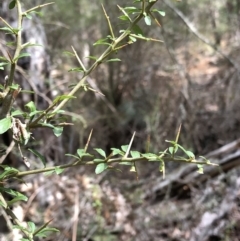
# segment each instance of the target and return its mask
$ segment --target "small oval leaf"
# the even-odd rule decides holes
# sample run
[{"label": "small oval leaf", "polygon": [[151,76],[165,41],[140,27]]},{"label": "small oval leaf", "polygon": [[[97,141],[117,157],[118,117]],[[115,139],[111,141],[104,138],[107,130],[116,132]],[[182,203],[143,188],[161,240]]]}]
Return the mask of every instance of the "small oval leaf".
[{"label": "small oval leaf", "polygon": [[107,165],[106,163],[101,163],[97,165],[95,171],[96,174],[100,174],[101,173],[105,170],[106,170],[108,166]]},{"label": "small oval leaf", "polygon": [[11,128],[12,124],[11,121],[11,117],[6,117],[8,118],[5,118],[1,120],[0,121],[0,134],[3,134],[4,133]]}]

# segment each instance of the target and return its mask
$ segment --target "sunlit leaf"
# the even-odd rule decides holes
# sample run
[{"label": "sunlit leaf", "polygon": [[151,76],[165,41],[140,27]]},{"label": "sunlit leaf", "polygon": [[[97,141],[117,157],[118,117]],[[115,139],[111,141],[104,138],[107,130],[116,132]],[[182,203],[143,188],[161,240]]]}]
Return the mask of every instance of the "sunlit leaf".
[{"label": "sunlit leaf", "polygon": [[57,137],[61,136],[63,131],[63,127],[54,127],[53,130],[54,135]]},{"label": "sunlit leaf", "polygon": [[151,23],[151,17],[148,15],[147,14],[144,18],[146,25],[149,25],[150,27]]},{"label": "sunlit leaf", "polygon": [[113,156],[118,154],[123,156],[124,154],[124,152],[119,149],[115,148],[111,148],[112,152],[112,154]]},{"label": "sunlit leaf", "polygon": [[7,117],[1,120],[0,121],[0,134],[2,134],[9,130],[11,127],[12,126],[11,117]]},{"label": "sunlit leaf", "polygon": [[116,59],[110,59],[105,62],[117,62],[122,61],[118,58],[114,58]]},{"label": "sunlit leaf", "polygon": [[15,58],[14,59],[15,62],[17,60],[24,57],[28,57],[31,56],[30,53],[22,53],[19,55]]},{"label": "sunlit leaf", "polygon": [[96,151],[102,156],[106,158],[106,154],[105,151],[99,148],[95,148],[94,150]]},{"label": "sunlit leaf", "polygon": [[63,168],[55,167],[55,172],[58,176],[60,174],[65,170]]},{"label": "sunlit leaf", "polygon": [[33,112],[36,111],[36,107],[33,101],[31,101],[24,106],[27,108],[29,112]]},{"label": "sunlit leaf", "polygon": [[32,234],[36,229],[36,227],[35,223],[31,222],[27,222],[29,229],[29,230]]},{"label": "sunlit leaf", "polygon": [[122,145],[121,148],[124,152],[126,152],[128,148],[129,145]]},{"label": "sunlit leaf", "polygon": [[81,67],[77,67],[73,68],[71,68],[71,69],[67,71],[69,72],[84,72],[84,69]]},{"label": "sunlit leaf", "polygon": [[85,156],[91,157],[94,156],[88,153],[86,153],[85,149],[78,149],[77,152],[78,156],[81,158]]},{"label": "sunlit leaf", "polygon": [[132,151],[130,152],[132,157],[135,158],[139,158],[141,155],[141,153],[137,151]]},{"label": "sunlit leaf", "polygon": [[107,169],[107,167],[108,167],[106,163],[101,163],[97,165],[95,169],[95,173],[98,174],[102,173],[103,171]]},{"label": "sunlit leaf", "polygon": [[63,54],[70,56],[75,56],[75,54],[71,52],[67,51],[64,51]]},{"label": "sunlit leaf", "polygon": [[151,12],[156,12],[160,14],[160,15],[164,17],[166,15],[164,11],[161,11],[157,9],[152,9]]}]

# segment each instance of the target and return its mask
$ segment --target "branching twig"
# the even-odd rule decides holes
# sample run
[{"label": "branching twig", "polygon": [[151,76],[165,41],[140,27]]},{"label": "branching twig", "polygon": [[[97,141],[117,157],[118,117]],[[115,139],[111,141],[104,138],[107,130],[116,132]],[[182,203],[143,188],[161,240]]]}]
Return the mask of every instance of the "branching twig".
[{"label": "branching twig", "polygon": [[[135,19],[135,20],[131,22],[128,28],[116,39],[113,42],[103,53],[95,62],[86,72],[82,79],[80,81],[72,90],[72,91],[67,95],[72,96],[84,85],[86,80],[88,76],[92,71],[96,69],[96,67],[104,61],[109,55],[115,51],[121,41],[127,37],[135,25],[144,17],[143,13],[140,13]],[[62,108],[69,100],[70,99],[64,99],[56,108],[52,113],[54,114]],[[151,8],[158,0],[154,1],[153,1],[148,4],[145,9],[146,12],[149,12]]]}]

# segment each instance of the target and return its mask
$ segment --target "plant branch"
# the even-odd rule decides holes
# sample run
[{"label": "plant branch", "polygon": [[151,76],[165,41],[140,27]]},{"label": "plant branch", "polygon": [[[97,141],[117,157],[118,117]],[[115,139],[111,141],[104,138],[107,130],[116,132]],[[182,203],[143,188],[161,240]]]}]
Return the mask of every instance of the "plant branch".
[{"label": "plant branch", "polygon": [[74,54],[78,61],[80,65],[84,72],[86,72],[86,69],[81,60],[74,48],[72,45],[72,49],[74,53]]},{"label": "plant branch", "polygon": [[[71,167],[79,166],[84,165],[96,165],[102,163],[110,164],[112,163],[116,163],[120,164],[124,162],[132,162],[132,163],[141,161],[156,161],[155,158],[148,158],[144,157],[130,158],[119,157],[115,158],[112,158],[98,162],[94,161],[95,160],[87,161],[74,161],[73,163],[51,167],[42,168],[42,169],[31,170],[20,172],[17,173],[11,176],[11,178],[14,177],[19,177],[17,178],[34,174],[43,173],[53,171],[57,169],[65,169]],[[200,161],[191,159],[175,158],[169,157],[162,157],[160,158],[164,161],[172,161],[176,162],[183,163],[206,165],[218,166],[217,164],[204,161]]]},{"label": "plant branch", "polygon": [[22,225],[21,221],[19,221],[15,214],[13,212],[10,208],[6,208],[8,209],[5,209],[7,214],[11,217],[14,223],[19,226],[23,228],[19,229],[24,233],[29,240],[29,241],[33,241],[33,239],[32,234],[27,231],[27,230],[22,227]]},{"label": "plant branch", "polygon": [[109,16],[108,16],[104,7],[102,3],[102,9],[103,7],[104,14],[107,20],[110,32],[113,39],[115,39],[115,38],[112,26],[110,20]]},{"label": "plant branch", "polygon": [[[88,75],[94,70],[95,70],[97,66],[103,62],[108,56],[116,50],[117,46],[121,41],[127,37],[133,28],[143,17],[144,16],[143,13],[140,13],[135,19],[133,22],[131,22],[129,27],[115,40],[114,39],[112,45],[107,48],[103,53],[88,70],[87,70],[82,78],[78,84],[72,89],[68,95],[71,96],[73,96],[84,84],[86,80]],[[64,99],[56,108],[52,113],[54,114],[62,108],[69,100],[70,99]],[[152,2],[150,2],[145,9],[146,13],[147,11],[148,13],[151,8],[158,0]]]},{"label": "plant branch", "polygon": [[55,3],[56,2],[51,2],[49,3],[48,3],[36,6],[24,12],[23,11],[23,15],[25,15],[37,9],[50,5]]}]

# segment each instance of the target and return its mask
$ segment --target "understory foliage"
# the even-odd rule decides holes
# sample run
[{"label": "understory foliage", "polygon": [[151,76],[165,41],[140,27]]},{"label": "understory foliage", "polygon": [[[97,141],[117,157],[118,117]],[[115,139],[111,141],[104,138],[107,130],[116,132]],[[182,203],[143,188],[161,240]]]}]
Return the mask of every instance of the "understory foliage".
[{"label": "understory foliage", "polygon": [[[39,226],[30,221],[26,222],[19,220],[11,209],[16,203],[21,201],[25,202],[29,199],[19,191],[9,187],[8,183],[14,180],[18,182],[24,182],[23,177],[40,173],[53,174],[59,175],[67,168],[90,165],[95,167],[95,173],[99,174],[105,171],[116,171],[121,172],[121,165],[129,165],[129,171],[135,174],[138,180],[138,170],[136,164],[140,162],[158,162],[158,169],[165,177],[165,166],[166,162],[193,164],[197,165],[199,173],[203,173],[203,165],[215,165],[203,157],[196,158],[193,152],[188,150],[179,144],[179,138],[181,130],[181,124],[178,129],[175,140],[166,140],[168,146],[165,150],[149,151],[150,141],[146,140],[147,145],[138,150],[132,148],[136,132],[131,133],[128,143],[123,143],[119,146],[109,146],[108,150],[95,146],[92,150],[88,150],[92,135],[91,131],[86,142],[78,148],[76,153],[65,153],[65,156],[70,157],[69,162],[61,165],[49,164],[47,159],[33,143],[45,144],[41,140],[41,135],[35,135],[37,130],[51,130],[57,139],[61,136],[64,129],[72,125],[66,117],[68,110],[65,105],[77,98],[79,92],[86,94],[90,92],[99,94],[103,98],[102,91],[91,86],[88,81],[93,71],[105,71],[108,67],[102,68],[104,66],[116,66],[122,62],[120,56],[127,55],[128,48],[142,41],[153,42],[157,44],[162,44],[163,40],[155,37],[150,30],[145,34],[143,30],[147,27],[158,28],[162,27],[157,17],[164,17],[165,13],[162,9],[156,7],[158,0],[142,0],[128,1],[126,6],[117,6],[119,13],[118,18],[122,25],[116,25],[103,5],[99,7],[103,14],[107,28],[107,34],[93,42],[94,48],[99,47],[102,52],[96,55],[94,51],[90,51],[89,55],[85,56],[89,61],[82,60],[75,47],[71,45],[70,50],[63,53],[69,57],[74,58],[76,65],[69,68],[69,72],[77,73],[78,79],[69,84],[69,92],[60,95],[56,95],[46,108],[40,110],[37,102],[33,100],[23,104],[23,108],[15,104],[20,95],[33,94],[35,90],[31,92],[25,90],[15,81],[19,61],[27,57],[32,57],[27,49],[37,47],[40,43],[24,42],[22,37],[23,23],[26,19],[32,19],[34,14],[41,15],[39,10],[54,3],[48,3],[31,7],[26,9],[22,7],[24,1],[18,0],[9,1],[9,12],[16,10],[17,25],[13,26],[5,19],[0,17],[3,24],[1,31],[12,37],[13,41],[6,41],[6,50],[0,58],[0,68],[6,75],[1,86],[0,99],[0,135],[9,135],[12,142],[1,150],[0,197],[0,204],[10,222],[11,229],[19,229],[23,235],[22,240],[34,240],[34,237],[47,237],[49,232],[57,232],[57,229],[49,227],[51,220]],[[14,145],[23,163],[20,167],[2,163],[13,150]],[[42,162],[42,167],[38,166],[35,168],[28,157],[30,154]],[[119,88],[113,85],[111,87],[113,92]],[[111,103],[106,102],[106,105],[114,110]],[[109,76],[113,70],[109,67]]]}]

